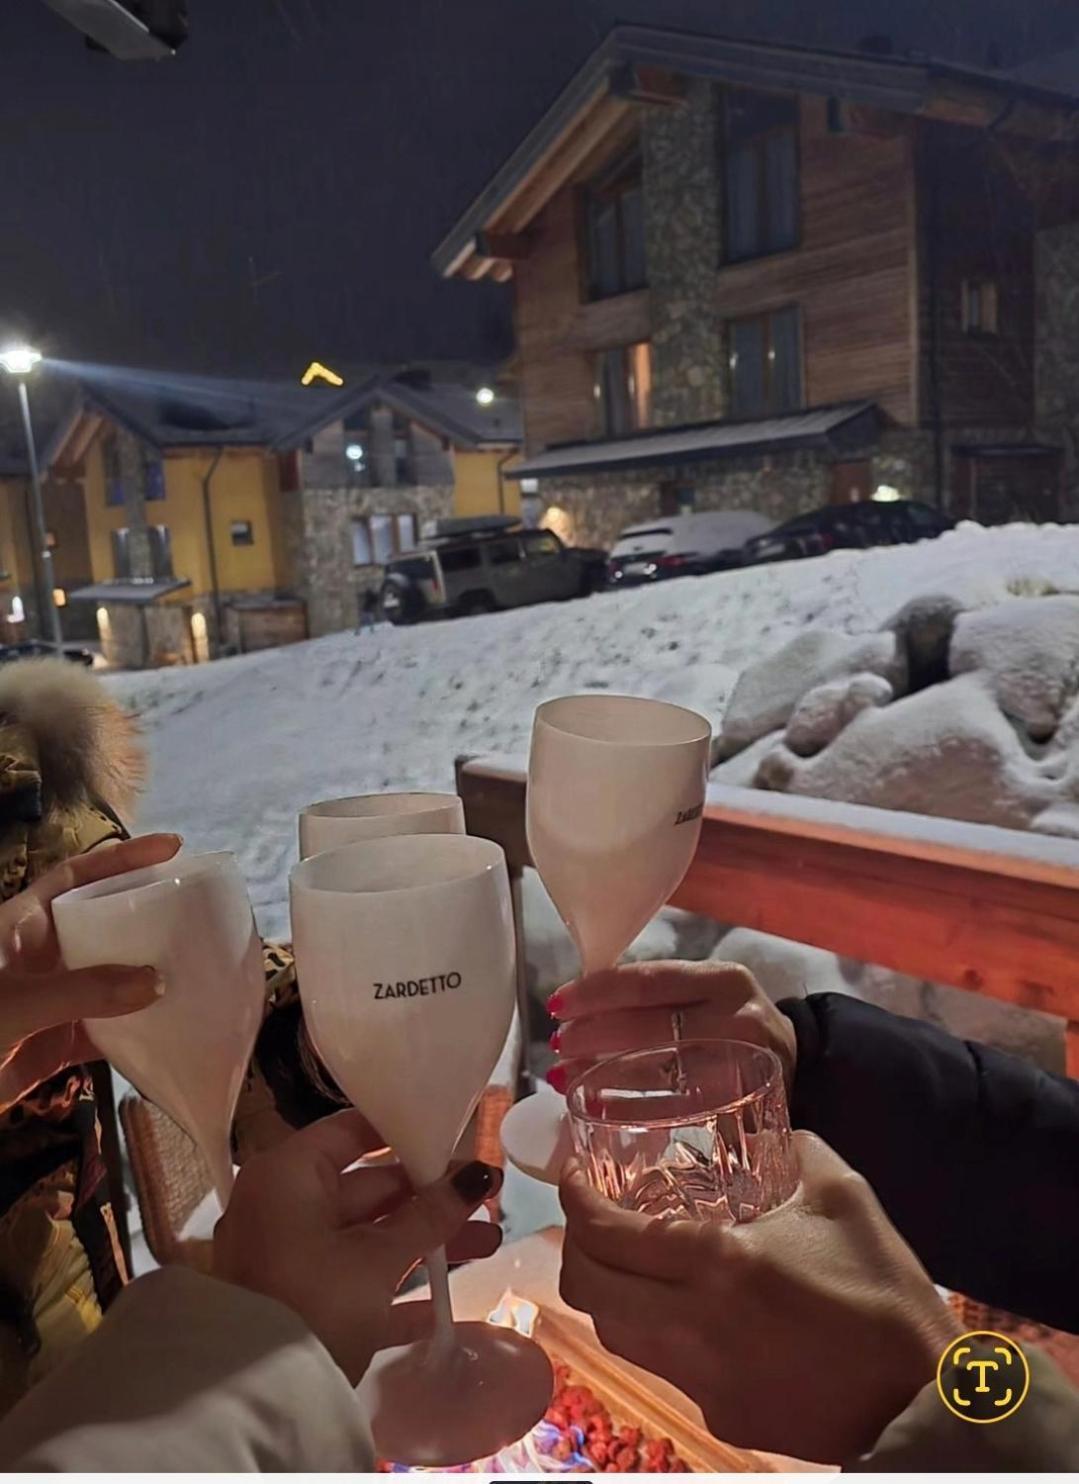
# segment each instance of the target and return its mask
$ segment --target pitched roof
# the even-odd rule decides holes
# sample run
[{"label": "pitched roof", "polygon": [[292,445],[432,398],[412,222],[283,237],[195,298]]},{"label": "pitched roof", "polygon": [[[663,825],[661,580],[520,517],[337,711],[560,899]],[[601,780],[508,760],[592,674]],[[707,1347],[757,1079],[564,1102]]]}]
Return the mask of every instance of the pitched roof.
[{"label": "pitched roof", "polygon": [[856,422],[875,422],[877,415],[875,403],[864,401],[821,407],[757,420],[724,420],[657,430],[622,438],[553,446],[507,471],[509,478],[538,478],[576,473],[588,473],[667,464],[680,464],[757,452],[772,452],[828,445],[832,435]]},{"label": "pitched roof", "polygon": [[508,278],[521,232],[603,139],[626,122],[638,102],[673,105],[679,101],[677,79],[699,77],[734,84],[831,96],[901,112],[1016,130],[1029,126],[1031,111],[1056,111],[1069,118],[1079,110],[1079,87],[1046,85],[1038,76],[981,69],[923,57],[872,54],[694,34],[637,26],[615,26],[435,250],[432,265],[444,276]]},{"label": "pitched roof", "polygon": [[[66,406],[53,406],[51,434],[40,440],[42,467],[53,465],[82,415],[96,413],[125,427],[143,441],[159,449],[187,447],[234,447],[297,448],[322,428],[377,402],[384,402],[462,447],[518,444],[522,435],[516,399],[500,395],[486,408],[475,401],[479,375],[416,386],[400,379],[402,373],[365,367],[350,372],[346,385],[340,389],[317,383],[305,388],[297,382],[248,380],[148,372],[118,368],[66,386]],[[17,459],[17,438],[12,431],[12,457]],[[4,466],[5,445],[0,443],[0,472]]]}]

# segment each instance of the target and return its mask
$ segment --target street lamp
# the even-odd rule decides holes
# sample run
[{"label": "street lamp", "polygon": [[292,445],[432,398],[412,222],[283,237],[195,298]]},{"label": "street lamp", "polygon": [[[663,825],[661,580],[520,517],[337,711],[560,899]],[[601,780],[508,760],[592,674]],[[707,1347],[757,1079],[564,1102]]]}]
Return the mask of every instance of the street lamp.
[{"label": "street lamp", "polygon": [[25,345],[14,345],[0,352],[0,367],[16,379],[31,476],[34,534],[40,557],[44,589],[40,596],[51,640],[58,654],[62,653],[63,639],[59,613],[55,599],[55,582],[52,555],[47,539],[45,517],[27,385],[27,378],[41,359],[41,353]]},{"label": "street lamp", "polygon": [[495,391],[490,387],[485,385],[480,387],[476,392],[476,400],[478,404],[485,407],[493,404],[495,397]]}]

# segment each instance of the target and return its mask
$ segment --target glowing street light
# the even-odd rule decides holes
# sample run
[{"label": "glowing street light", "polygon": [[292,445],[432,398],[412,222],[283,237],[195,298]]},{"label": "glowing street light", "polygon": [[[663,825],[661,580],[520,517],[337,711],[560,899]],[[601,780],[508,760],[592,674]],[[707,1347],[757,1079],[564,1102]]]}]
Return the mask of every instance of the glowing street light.
[{"label": "glowing street light", "polygon": [[495,399],[495,392],[490,386],[481,386],[476,393],[476,400],[478,404],[485,407],[491,405]]},{"label": "glowing street light", "polygon": [[41,360],[41,353],[25,345],[13,345],[0,352],[0,364],[7,373],[17,376],[27,376]]},{"label": "glowing street light", "polygon": [[41,618],[43,626],[47,623],[47,633],[58,655],[63,651],[63,638],[57,601],[52,552],[48,542],[40,479],[27,386],[27,379],[42,358],[41,353],[26,345],[13,345],[0,352],[0,367],[16,379],[31,477],[34,536],[40,556],[42,579],[39,598],[43,611]]}]

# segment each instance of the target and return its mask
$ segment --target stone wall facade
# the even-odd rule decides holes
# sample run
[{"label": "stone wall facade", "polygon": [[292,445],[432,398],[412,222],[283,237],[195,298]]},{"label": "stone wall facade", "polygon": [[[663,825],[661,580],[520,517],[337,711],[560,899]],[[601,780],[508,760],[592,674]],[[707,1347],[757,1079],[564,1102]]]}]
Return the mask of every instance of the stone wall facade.
[{"label": "stone wall facade", "polygon": [[721,259],[721,204],[720,177],[716,165],[719,93],[709,82],[697,79],[689,83],[684,105],[643,112],[641,142],[645,237],[652,315],[653,419],[656,426],[711,420],[724,415],[724,352],[722,322],[715,308],[716,269]]},{"label": "stone wall facade", "polygon": [[381,584],[381,567],[354,565],[352,521],[373,515],[414,514],[420,529],[426,521],[451,517],[453,510],[453,484],[449,484],[381,487],[341,486],[330,488],[307,488],[286,498],[286,530],[294,590],[306,603],[309,633],[313,637],[352,628],[357,624],[359,597],[365,591]]},{"label": "stone wall facade", "polygon": [[1040,438],[1064,449],[1064,513],[1066,519],[1079,519],[1079,222],[1044,230],[1037,234],[1035,249],[1036,304],[1035,381],[1035,415]]}]

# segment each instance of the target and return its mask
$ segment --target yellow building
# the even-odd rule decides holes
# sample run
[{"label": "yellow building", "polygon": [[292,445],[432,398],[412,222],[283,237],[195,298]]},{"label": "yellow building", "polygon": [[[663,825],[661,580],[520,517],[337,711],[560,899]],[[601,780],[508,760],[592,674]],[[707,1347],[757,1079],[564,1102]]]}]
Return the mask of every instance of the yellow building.
[{"label": "yellow building", "polygon": [[[106,658],[120,666],[192,662],[354,626],[362,592],[380,584],[384,561],[421,539],[425,526],[449,515],[520,514],[519,489],[505,474],[518,452],[519,430],[513,398],[459,381],[434,381],[428,372],[390,378],[369,375],[336,391],[323,386],[118,373],[105,386],[86,389],[48,443],[46,502],[67,513],[53,553],[68,610],[93,616]],[[0,498],[0,562],[17,544],[5,529],[18,515],[18,496]],[[82,516],[81,540],[69,528],[74,512]]]}]

